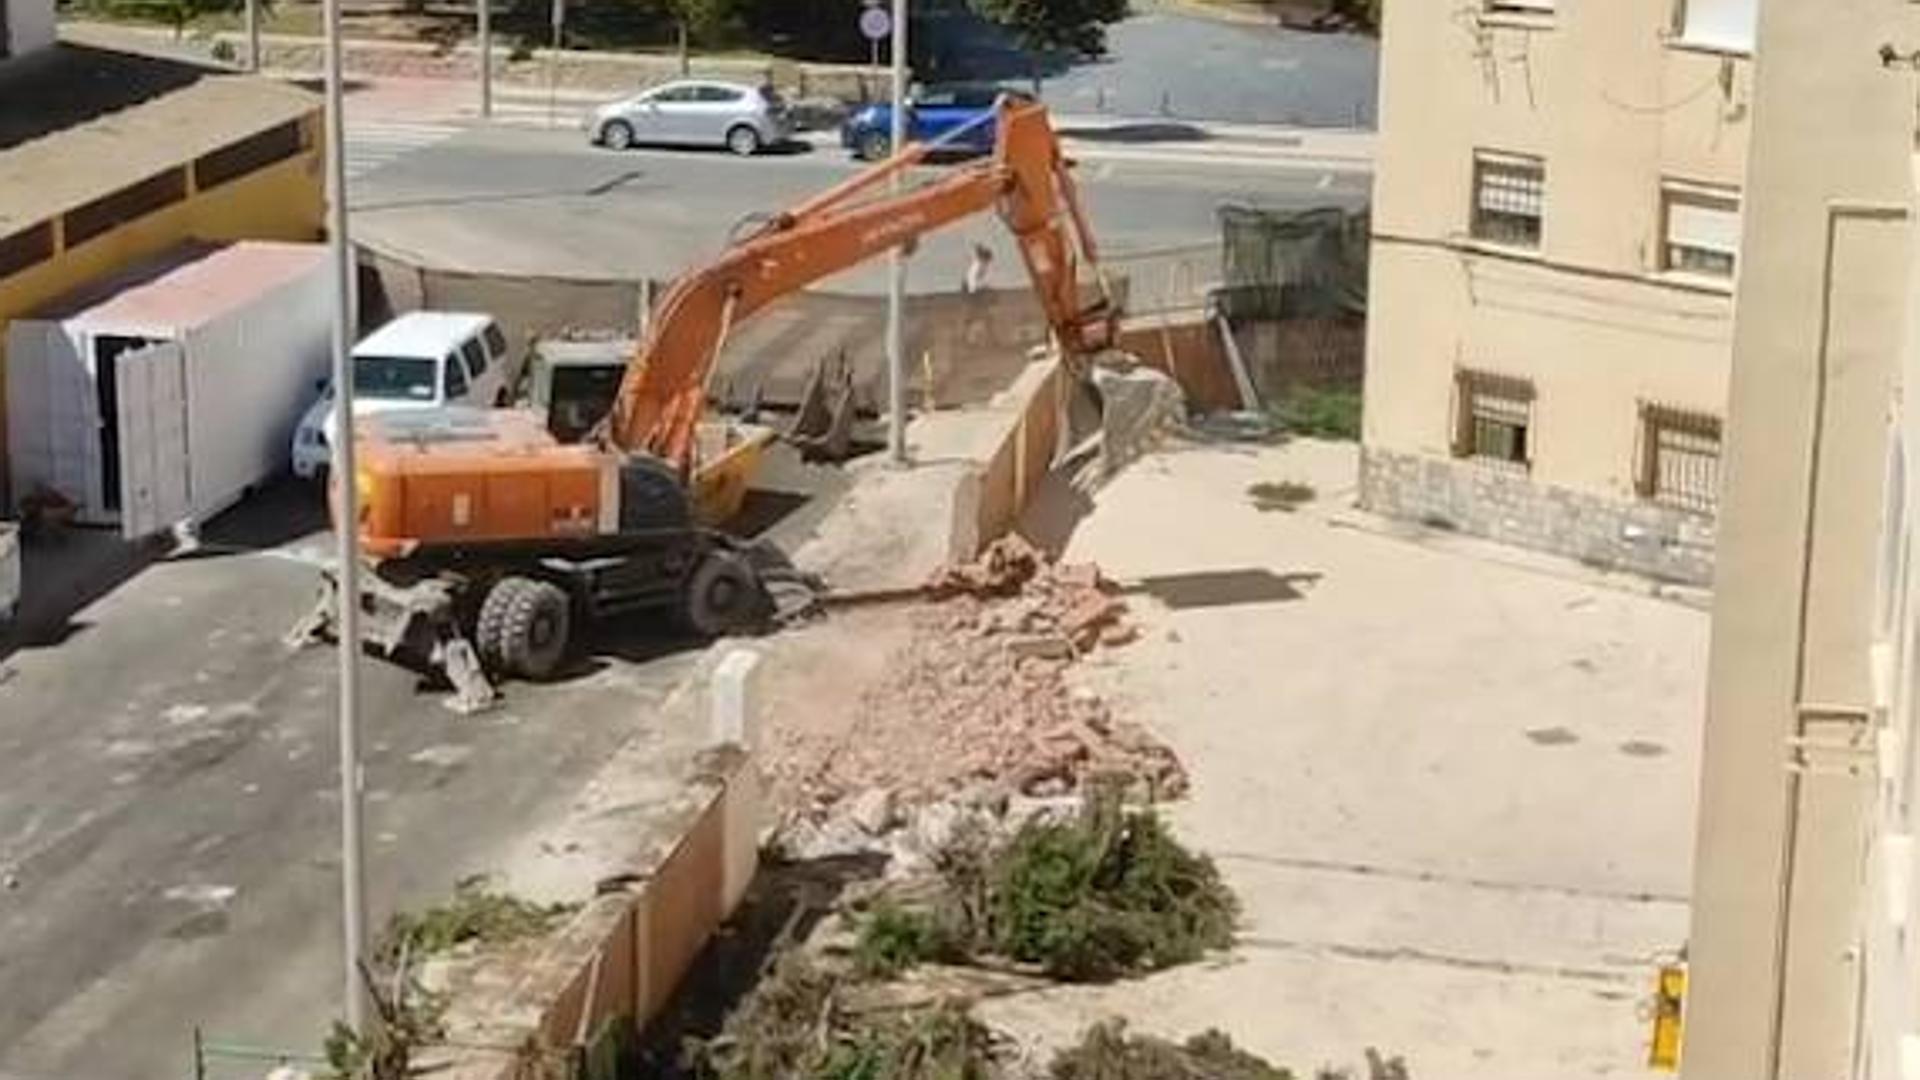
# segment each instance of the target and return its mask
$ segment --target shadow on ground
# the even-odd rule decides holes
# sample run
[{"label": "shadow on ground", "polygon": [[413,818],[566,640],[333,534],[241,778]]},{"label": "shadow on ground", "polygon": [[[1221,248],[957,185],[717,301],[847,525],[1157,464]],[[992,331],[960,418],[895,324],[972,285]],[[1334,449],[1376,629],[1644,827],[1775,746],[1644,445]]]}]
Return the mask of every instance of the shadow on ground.
[{"label": "shadow on ground", "polygon": [[1149,595],[1173,610],[1298,601],[1324,576],[1317,572],[1275,573],[1265,567],[1232,570],[1196,572],[1142,578],[1121,588],[1124,593]]},{"label": "shadow on ground", "polygon": [[[1163,142],[1200,142],[1212,138],[1210,133],[1194,125],[1176,122],[1142,122],[1120,124],[1112,126],[1066,126],[1059,129],[1059,136],[1084,142],[1126,144],[1147,144]],[[1299,140],[1293,138],[1292,143],[1297,145]]]},{"label": "shadow on ground", "polygon": [[[172,538],[158,537],[129,542],[111,528],[56,528],[29,541],[23,549],[23,593],[17,624],[0,633],[0,661],[21,649],[58,647],[90,626],[74,617],[157,562],[168,559],[173,548]],[[215,518],[200,531],[200,544],[190,552],[171,557],[186,559],[211,559],[278,548],[328,529],[324,501],[313,486],[283,478],[266,486],[233,509]]]}]

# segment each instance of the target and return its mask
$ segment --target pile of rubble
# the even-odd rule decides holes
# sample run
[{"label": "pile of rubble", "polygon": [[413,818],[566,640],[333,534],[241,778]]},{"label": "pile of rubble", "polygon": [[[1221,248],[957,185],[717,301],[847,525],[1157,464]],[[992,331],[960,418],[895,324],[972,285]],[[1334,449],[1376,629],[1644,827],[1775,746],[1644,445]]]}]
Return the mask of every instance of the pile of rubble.
[{"label": "pile of rubble", "polygon": [[907,640],[859,700],[856,717],[838,744],[795,756],[775,755],[776,786],[786,789],[790,808],[813,822],[847,814],[857,801],[881,798],[902,806],[924,805],[966,791],[993,797],[1058,797],[1078,791],[1090,777],[1113,778],[1141,798],[1175,798],[1186,790],[1185,772],[1171,751],[1140,727],[1116,716],[1098,694],[1068,685],[1067,671],[1082,655],[1131,642],[1138,634],[1123,601],[1093,565],[1058,565],[1023,540],[1011,538],[994,543],[976,562],[944,570],[927,590],[936,601],[915,612]]}]

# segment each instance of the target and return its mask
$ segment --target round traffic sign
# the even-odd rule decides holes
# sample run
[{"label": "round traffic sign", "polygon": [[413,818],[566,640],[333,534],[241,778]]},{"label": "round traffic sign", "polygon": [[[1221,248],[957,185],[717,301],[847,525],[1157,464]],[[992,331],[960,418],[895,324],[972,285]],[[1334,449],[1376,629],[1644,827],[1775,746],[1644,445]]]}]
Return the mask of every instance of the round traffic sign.
[{"label": "round traffic sign", "polygon": [[869,40],[877,41],[888,37],[892,31],[892,20],[888,10],[878,6],[871,6],[864,9],[859,18],[859,26],[862,33]]}]

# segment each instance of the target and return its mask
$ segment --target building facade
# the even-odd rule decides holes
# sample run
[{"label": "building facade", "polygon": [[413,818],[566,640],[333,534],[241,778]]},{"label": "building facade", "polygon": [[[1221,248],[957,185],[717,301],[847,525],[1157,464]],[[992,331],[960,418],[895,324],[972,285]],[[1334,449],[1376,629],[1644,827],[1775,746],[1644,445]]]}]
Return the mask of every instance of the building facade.
[{"label": "building facade", "polygon": [[1909,584],[1920,495],[1909,454],[1920,441],[1920,419],[1906,399],[1920,383],[1920,231],[1915,230],[1915,69],[1920,43],[1920,9],[1906,0],[1762,0],[1738,292],[1692,909],[1682,1074],[1686,1080],[1920,1079],[1920,945],[1915,942],[1916,749],[1915,677],[1920,610]]},{"label": "building facade", "polygon": [[1681,581],[1706,582],[1711,575],[1751,99],[1754,0],[1470,0],[1386,4],[1382,52],[1381,122],[1374,207],[1361,487],[1363,504],[1374,511]]}]

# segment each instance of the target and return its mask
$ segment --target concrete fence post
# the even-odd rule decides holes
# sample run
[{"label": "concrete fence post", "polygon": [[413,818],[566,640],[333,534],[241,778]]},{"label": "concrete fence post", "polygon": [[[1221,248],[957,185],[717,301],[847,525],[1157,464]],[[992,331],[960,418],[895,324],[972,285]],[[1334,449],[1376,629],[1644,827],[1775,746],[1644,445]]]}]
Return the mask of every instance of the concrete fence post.
[{"label": "concrete fence post", "polygon": [[760,653],[742,648],[730,650],[715,667],[710,682],[710,745],[738,747],[744,754],[725,778],[721,809],[720,896],[716,898],[721,919],[731,914],[744,897],[758,869],[762,807],[759,773],[753,760],[761,741],[761,722],[757,688]]},{"label": "concrete fence post", "polygon": [[715,746],[735,745],[751,754],[758,748],[760,729],[756,688],[760,654],[753,649],[731,649],[716,665],[711,678],[709,693],[710,722],[709,743]]}]

